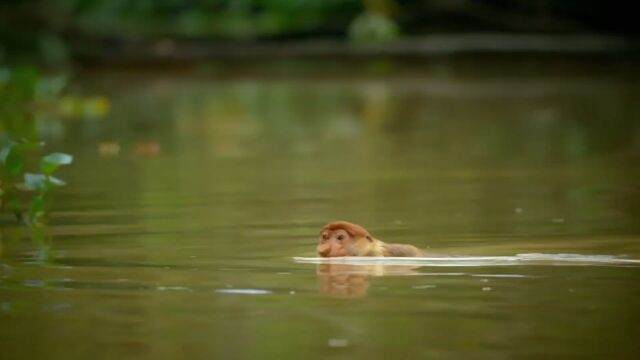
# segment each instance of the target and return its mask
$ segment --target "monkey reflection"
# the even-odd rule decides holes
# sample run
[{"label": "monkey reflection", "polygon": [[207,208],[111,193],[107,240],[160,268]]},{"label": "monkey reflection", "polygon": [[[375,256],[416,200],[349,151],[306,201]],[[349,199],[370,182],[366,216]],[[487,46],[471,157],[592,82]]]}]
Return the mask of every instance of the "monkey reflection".
[{"label": "monkey reflection", "polygon": [[390,265],[360,265],[338,264],[325,263],[317,265],[317,273],[319,281],[319,290],[321,294],[346,298],[355,298],[367,295],[369,284],[369,278],[372,276],[380,276],[391,275],[402,276],[419,274],[413,266]]}]

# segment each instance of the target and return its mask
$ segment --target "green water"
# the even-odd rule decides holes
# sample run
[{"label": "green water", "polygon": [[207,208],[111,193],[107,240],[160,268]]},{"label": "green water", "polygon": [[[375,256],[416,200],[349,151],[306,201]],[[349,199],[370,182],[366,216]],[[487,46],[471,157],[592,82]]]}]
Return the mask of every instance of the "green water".
[{"label": "green water", "polygon": [[521,253],[565,253],[640,257],[640,84],[636,66],[598,62],[583,66],[546,62],[530,64],[498,63],[482,72],[472,65],[412,67],[392,74],[330,69],[308,73],[207,70],[95,69],[78,73],[71,89],[77,94],[109,96],[112,110],[108,118],[41,123],[49,147],[76,155],[74,165],[59,172],[69,185],[58,193],[48,232],[52,243],[48,261],[39,261],[39,252],[24,230],[4,221],[0,230],[0,359],[181,359],[340,358],[522,359],[555,358],[634,359],[640,357],[640,266],[497,266],[396,268],[295,263],[293,256],[313,256],[318,230],[329,220],[342,219],[360,223],[381,240],[410,243],[441,255],[511,255]]}]

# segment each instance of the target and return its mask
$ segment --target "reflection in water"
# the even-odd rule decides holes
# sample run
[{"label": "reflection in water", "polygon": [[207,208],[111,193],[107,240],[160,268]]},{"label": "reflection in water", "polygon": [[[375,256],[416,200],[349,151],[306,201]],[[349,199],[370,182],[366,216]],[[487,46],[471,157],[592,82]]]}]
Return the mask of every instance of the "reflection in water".
[{"label": "reflection in water", "polygon": [[[320,286],[320,293],[340,297],[361,297],[366,295],[368,290],[370,277],[427,275],[416,270],[421,267],[426,268],[450,267],[457,268],[478,268],[512,266],[581,266],[640,267],[640,259],[632,259],[607,255],[553,254],[532,254],[519,254],[512,256],[443,256],[428,258],[341,257],[335,258],[310,258],[294,257],[295,262],[315,264]],[[527,276],[516,274],[508,274],[492,275],[480,274],[471,276],[517,278]],[[415,289],[432,287],[428,286],[414,286]]]},{"label": "reflection in water", "polygon": [[50,230],[48,226],[44,224],[33,224],[30,228],[30,234],[36,245],[36,249],[35,258],[36,263],[43,264],[47,263],[53,260],[53,255],[51,250],[53,244]]},{"label": "reflection in water", "polygon": [[316,270],[318,277],[320,288],[320,293],[333,296],[350,298],[366,296],[369,285],[370,277],[375,276],[398,276],[415,275],[419,274],[413,266],[389,265],[360,265],[338,264],[318,264]]},{"label": "reflection in water", "polygon": [[[42,265],[51,263],[54,259],[52,249],[53,244],[51,230],[48,225],[40,223],[41,224],[32,224],[28,227],[21,224],[13,224],[2,226],[0,224],[0,260],[3,256],[10,257],[19,257],[30,263]],[[27,238],[31,242],[26,242]]]}]

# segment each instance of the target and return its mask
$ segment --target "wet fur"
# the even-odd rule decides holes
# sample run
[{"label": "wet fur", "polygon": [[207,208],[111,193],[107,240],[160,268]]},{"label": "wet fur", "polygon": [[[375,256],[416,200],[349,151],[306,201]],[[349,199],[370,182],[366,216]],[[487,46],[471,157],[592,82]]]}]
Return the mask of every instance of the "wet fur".
[{"label": "wet fur", "polygon": [[[357,256],[374,256],[397,257],[417,257],[425,255],[422,251],[414,246],[401,244],[387,244],[377,239],[373,238],[367,230],[362,226],[344,221],[335,221],[324,226],[320,233],[320,239],[317,248],[317,254],[322,257]],[[341,236],[342,240],[337,239]]]}]

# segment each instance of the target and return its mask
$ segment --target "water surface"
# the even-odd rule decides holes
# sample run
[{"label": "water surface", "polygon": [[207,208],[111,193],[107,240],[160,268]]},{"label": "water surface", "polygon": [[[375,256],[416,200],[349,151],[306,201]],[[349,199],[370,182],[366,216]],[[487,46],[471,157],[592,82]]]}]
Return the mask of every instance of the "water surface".
[{"label": "water surface", "polygon": [[104,94],[112,100],[110,117],[41,124],[50,148],[75,154],[75,164],[60,172],[70,185],[59,192],[48,232],[52,246],[46,255],[33,244],[27,231],[4,221],[0,232],[0,352],[2,359],[135,358],[274,358],[487,358],[637,358],[640,354],[640,267],[621,264],[535,264],[456,266],[401,266],[299,263],[292,257],[313,255],[317,232],[329,220],[344,219],[362,224],[381,240],[414,244],[440,256],[508,256],[524,253],[601,255],[640,260],[640,102],[637,69],[613,63],[567,64],[548,60],[540,63],[496,62],[481,71],[469,65],[435,64],[367,75],[355,70],[259,74],[251,71],[227,73],[214,67],[185,71],[159,69],[151,71],[97,69],[79,72],[71,90],[81,94]]}]

